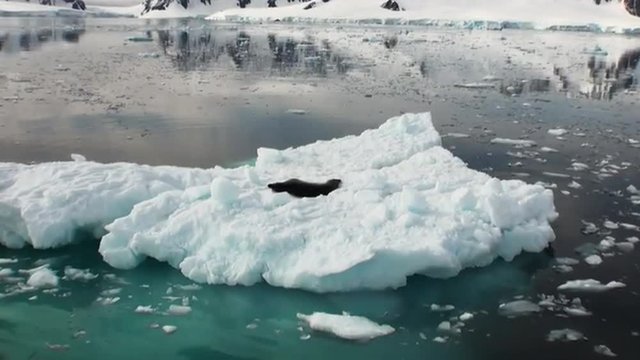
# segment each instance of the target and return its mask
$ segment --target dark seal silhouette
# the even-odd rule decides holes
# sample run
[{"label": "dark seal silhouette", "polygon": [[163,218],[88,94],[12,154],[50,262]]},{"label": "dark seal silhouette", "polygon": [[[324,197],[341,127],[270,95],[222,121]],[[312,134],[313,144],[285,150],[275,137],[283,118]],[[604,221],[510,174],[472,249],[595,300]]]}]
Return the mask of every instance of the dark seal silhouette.
[{"label": "dark seal silhouette", "polygon": [[303,198],[314,198],[323,195],[327,195],[340,187],[342,181],[339,179],[332,179],[324,183],[313,183],[307,182],[297,179],[291,179],[283,182],[268,184],[268,187],[274,192],[279,193],[286,192],[294,197]]}]

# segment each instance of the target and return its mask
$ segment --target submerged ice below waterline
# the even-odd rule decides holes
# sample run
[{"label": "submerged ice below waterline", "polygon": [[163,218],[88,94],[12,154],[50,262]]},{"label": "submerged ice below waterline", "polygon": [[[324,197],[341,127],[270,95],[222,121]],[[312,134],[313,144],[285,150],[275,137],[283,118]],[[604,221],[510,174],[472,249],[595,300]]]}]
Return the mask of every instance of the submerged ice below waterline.
[{"label": "submerged ice below waterline", "polygon": [[[408,114],[390,119],[379,128],[361,134],[284,150],[259,149],[256,165],[229,169],[217,167],[211,170],[84,162],[47,163],[38,165],[0,164],[3,181],[0,185],[0,241],[8,247],[19,247],[29,243],[36,248],[48,248],[66,245],[79,230],[103,234],[99,250],[108,263],[117,268],[133,268],[148,256],[168,263],[196,282],[215,284],[251,285],[263,280],[272,285],[320,292],[394,288],[404,285],[408,276],[419,274],[434,277],[450,277],[469,267],[486,266],[498,257],[510,260],[523,251],[536,252],[543,250],[555,237],[549,223],[556,218],[552,192],[538,185],[529,185],[519,180],[502,181],[468,168],[462,161],[440,146],[440,137],[432,124],[430,114]],[[315,182],[337,177],[343,179],[343,186],[328,196],[312,199],[296,199],[286,194],[274,194],[266,187],[268,183],[296,177]]]}]

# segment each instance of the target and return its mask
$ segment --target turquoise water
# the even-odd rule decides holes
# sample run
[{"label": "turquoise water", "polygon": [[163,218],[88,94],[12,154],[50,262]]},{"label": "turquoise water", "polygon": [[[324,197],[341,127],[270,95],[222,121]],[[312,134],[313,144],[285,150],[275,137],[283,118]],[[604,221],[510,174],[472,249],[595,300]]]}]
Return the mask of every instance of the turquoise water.
[{"label": "turquoise water", "polygon": [[[86,283],[62,280],[56,292],[40,291],[0,298],[0,359],[392,359],[540,359],[599,359],[592,347],[605,343],[623,359],[636,359],[640,354],[635,333],[640,331],[640,293],[638,251],[605,258],[601,266],[577,265],[572,273],[555,273],[553,257],[576,256],[575,247],[612,235],[621,240],[638,232],[622,229],[584,236],[582,219],[600,224],[607,219],[639,225],[638,207],[631,204],[624,189],[630,184],[640,185],[639,152],[628,139],[640,139],[638,120],[638,38],[606,35],[503,31],[499,32],[426,31],[413,28],[211,26],[205,22],[140,22],[116,19],[26,19],[0,19],[0,157],[0,161],[29,162],[68,160],[70,153],[82,153],[92,160],[207,167],[250,163],[258,146],[282,148],[358,133],[402,112],[431,110],[440,133],[466,133],[469,138],[443,137],[444,145],[474,168],[499,177],[556,183],[555,200],[560,217],[554,226],[558,239],[548,253],[523,255],[510,263],[499,261],[483,269],[469,269],[453,279],[441,280],[413,277],[405,288],[380,292],[321,294],[275,288],[263,284],[250,287],[206,286],[197,289],[174,268],[149,260],[133,271],[116,271],[102,262],[94,238],[63,249],[42,251],[0,249],[0,258],[17,258],[18,262],[0,268],[29,269],[46,260],[61,275],[65,266],[92,270],[99,277]],[[594,316],[570,319],[557,310],[511,320],[498,314],[498,304],[521,298],[537,301],[542,293],[557,295],[556,287],[569,279],[623,280],[628,287],[608,293],[579,295]],[[306,329],[295,316],[316,311],[360,315],[396,328],[395,334],[365,343],[350,342]],[[529,138],[560,152],[531,155],[519,149],[489,144],[492,137]],[[582,331],[589,340],[572,343],[551,343],[544,340],[549,330],[567,328]],[[437,331],[438,324],[467,311],[475,315],[456,336]],[[614,164],[631,163],[610,178],[599,177],[594,165],[605,159]],[[188,302],[194,311],[186,316],[164,315],[170,305]],[[569,180],[548,177],[545,172],[569,173],[584,187],[579,191],[567,187]],[[570,173],[567,169],[574,160],[591,164],[593,172]],[[572,130],[564,141],[547,135],[546,130],[558,126]],[[118,288],[119,302],[105,306],[97,299]],[[458,85],[492,80],[493,87],[469,90]],[[138,305],[153,306],[158,312],[149,316],[133,312]],[[452,312],[431,312],[430,304],[455,305]],[[156,325],[177,325],[177,332],[166,336]],[[0,294],[8,291],[15,285],[0,277]],[[147,36],[154,41],[134,43],[125,40],[133,36]],[[306,114],[292,114],[288,109],[303,109]],[[445,343],[433,342],[439,336],[448,338]]]}]

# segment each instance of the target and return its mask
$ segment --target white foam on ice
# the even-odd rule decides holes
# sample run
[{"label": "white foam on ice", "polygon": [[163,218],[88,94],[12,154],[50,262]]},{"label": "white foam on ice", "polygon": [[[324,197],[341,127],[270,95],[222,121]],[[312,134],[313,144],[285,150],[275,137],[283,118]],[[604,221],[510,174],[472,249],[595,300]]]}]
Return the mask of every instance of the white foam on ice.
[{"label": "white foam on ice", "polygon": [[599,281],[592,279],[588,279],[586,280],[575,280],[569,281],[559,286],[558,285],[558,290],[570,291],[583,292],[602,292],[617,288],[621,288],[626,286],[625,284],[617,281],[612,281],[606,284],[603,284]]},{"label": "white foam on ice", "polygon": [[394,328],[388,325],[380,325],[364,317],[358,316],[354,316],[347,314],[338,315],[319,312],[315,312],[309,315],[301,314],[297,314],[298,319],[302,320],[313,330],[330,333],[338,337],[349,340],[354,340],[365,341],[373,339],[377,337],[388,335],[394,332]]},{"label": "white foam on ice", "polygon": [[[86,162],[51,163],[35,165],[0,164],[0,242],[15,247],[29,243],[39,249],[69,244],[78,228],[98,232],[104,227],[107,231],[100,244],[100,252],[108,263],[119,268],[133,268],[148,256],[169,263],[195,282],[212,284],[251,285],[264,280],[272,285],[318,291],[395,288],[404,285],[408,276],[419,274],[435,277],[454,277],[464,268],[488,265],[498,257],[510,260],[523,251],[540,252],[555,238],[549,223],[556,218],[552,191],[517,180],[499,180],[468,168],[462,161],[440,146],[440,136],[434,128],[429,113],[404,115],[389,120],[378,128],[361,134],[284,150],[259,149],[256,165],[230,169],[216,168],[209,170]],[[268,183],[296,177],[321,182],[338,177],[344,181],[342,187],[327,196],[311,199],[297,199],[285,194],[274,194],[267,187]]]}]

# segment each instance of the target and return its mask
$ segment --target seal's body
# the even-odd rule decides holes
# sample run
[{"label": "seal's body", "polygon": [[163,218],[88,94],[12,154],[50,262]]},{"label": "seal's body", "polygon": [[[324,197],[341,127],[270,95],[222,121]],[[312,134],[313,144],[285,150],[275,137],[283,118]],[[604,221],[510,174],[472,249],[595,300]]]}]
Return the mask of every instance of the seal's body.
[{"label": "seal's body", "polygon": [[338,179],[332,179],[324,183],[313,183],[307,182],[297,179],[291,179],[284,182],[268,184],[268,187],[273,191],[277,193],[286,192],[292,196],[300,198],[317,197],[323,195],[327,195],[340,187],[342,181]]}]

